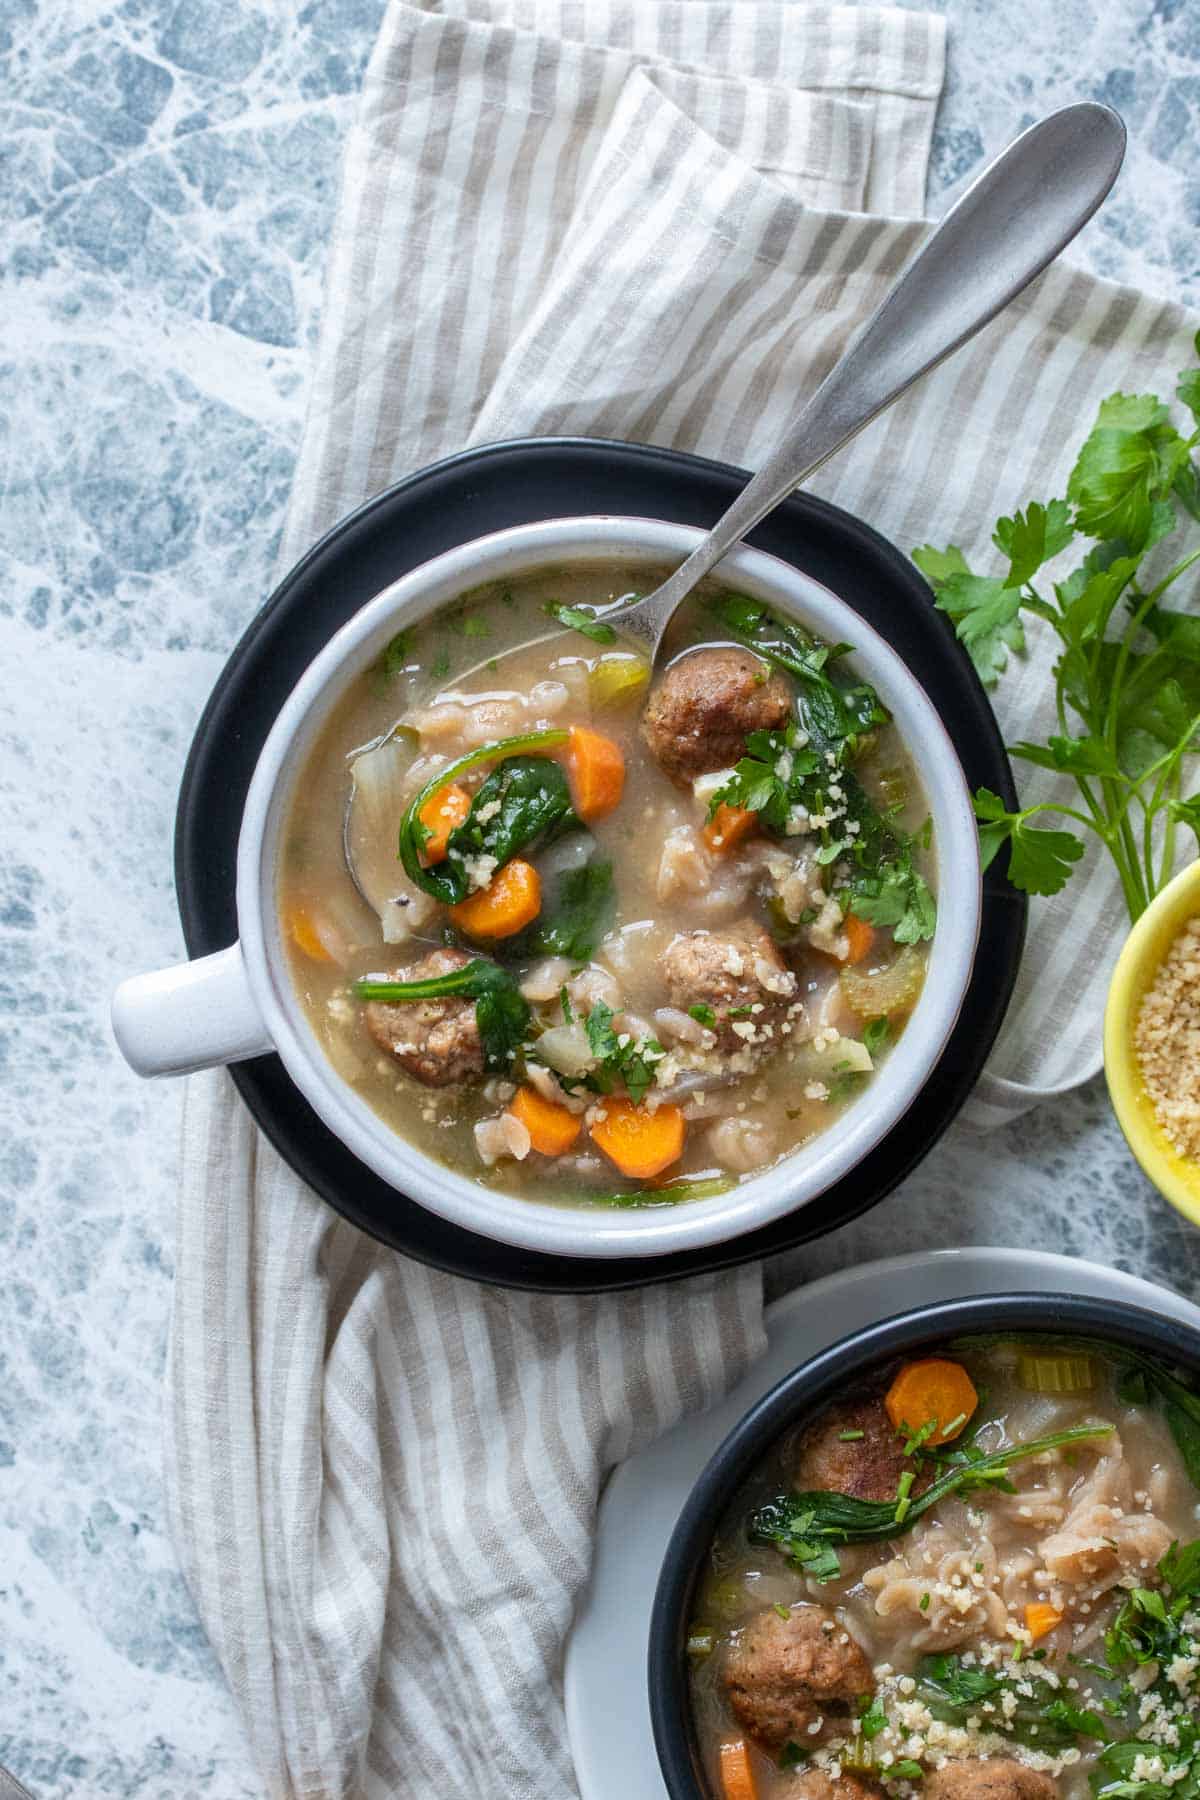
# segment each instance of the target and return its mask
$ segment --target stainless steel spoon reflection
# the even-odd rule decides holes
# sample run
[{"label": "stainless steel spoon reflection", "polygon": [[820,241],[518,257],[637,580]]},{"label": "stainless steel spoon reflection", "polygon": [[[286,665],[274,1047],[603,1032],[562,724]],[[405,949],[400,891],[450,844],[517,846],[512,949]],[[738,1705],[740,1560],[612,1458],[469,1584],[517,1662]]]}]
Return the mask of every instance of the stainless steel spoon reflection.
[{"label": "stainless steel spoon reflection", "polygon": [[664,584],[632,606],[606,608],[603,616],[623,633],[645,642],[654,658],[673,614],[693,587],[776,506],[919,379],[966,342],[1028,286],[1072,240],[1109,193],[1122,164],[1126,140],[1125,124],[1110,107],[1088,102],[1065,107],[1026,130],[986,168],[936,228],[801,411],[782,442],[692,554]]}]

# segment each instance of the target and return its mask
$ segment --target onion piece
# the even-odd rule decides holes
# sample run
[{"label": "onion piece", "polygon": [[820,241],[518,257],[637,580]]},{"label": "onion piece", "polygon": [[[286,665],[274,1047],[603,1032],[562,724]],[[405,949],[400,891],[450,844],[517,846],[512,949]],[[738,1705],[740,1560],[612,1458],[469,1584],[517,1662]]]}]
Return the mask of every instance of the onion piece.
[{"label": "onion piece", "polygon": [[398,859],[399,826],[412,793],[412,774],[418,735],[405,725],[396,725],[389,733],[357,752],[350,759],[351,788],[343,820],[343,841],[346,866],[358,891],[379,919],[385,943],[400,943],[416,933],[436,910],[436,901],[408,881]]},{"label": "onion piece", "polygon": [[571,1024],[551,1027],[540,1035],[536,1042],[537,1053],[541,1060],[558,1073],[573,1077],[580,1077],[595,1065],[596,1059],[583,1026],[577,1020]]}]

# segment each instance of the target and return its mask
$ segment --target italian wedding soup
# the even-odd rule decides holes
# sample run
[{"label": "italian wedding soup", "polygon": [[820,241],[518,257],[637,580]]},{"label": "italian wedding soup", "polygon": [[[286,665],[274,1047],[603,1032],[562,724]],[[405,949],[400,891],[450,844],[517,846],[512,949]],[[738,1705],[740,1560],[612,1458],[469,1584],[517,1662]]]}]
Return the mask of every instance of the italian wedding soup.
[{"label": "italian wedding soup", "polygon": [[934,855],[927,812],[910,760],[880,697],[854,675],[851,647],[825,645],[741,595],[701,588],[677,618],[659,674],[597,614],[623,595],[617,570],[597,565],[482,588],[395,639],[341,699],[297,782],[279,874],[279,907],[296,989],[332,1065],[396,1132],[450,1168],[518,1195],[587,1204],[664,1205],[721,1191],[816,1138],[865,1088],[898,1039],[921,989],[935,918]]},{"label": "italian wedding soup", "polygon": [[693,1721],[713,1796],[726,1800],[970,1800],[1192,1800],[1200,1786],[1200,1397],[1176,1373],[1126,1348],[1043,1339],[1019,1342],[972,1340],[880,1371],[784,1436],[731,1500],[702,1571],[688,1643]]}]

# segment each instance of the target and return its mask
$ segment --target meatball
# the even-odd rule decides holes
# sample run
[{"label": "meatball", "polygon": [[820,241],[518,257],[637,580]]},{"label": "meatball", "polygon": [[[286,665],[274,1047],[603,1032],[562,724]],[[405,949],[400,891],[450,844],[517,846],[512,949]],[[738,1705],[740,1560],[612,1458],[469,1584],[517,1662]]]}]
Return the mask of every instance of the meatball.
[{"label": "meatball", "polygon": [[661,970],[672,1004],[683,1011],[702,1004],[713,1010],[718,1047],[724,1051],[778,1048],[778,1027],[795,992],[795,977],[786,967],[775,944],[760,926],[745,920],[723,932],[697,930],[679,934],[669,943],[661,959]]},{"label": "meatball", "polygon": [[885,1790],[879,1782],[868,1776],[851,1770],[843,1770],[836,1778],[820,1768],[809,1768],[788,1789],[789,1796],[798,1796],[800,1800],[884,1800]]},{"label": "meatball", "polygon": [[[895,1498],[902,1473],[914,1471],[914,1463],[902,1454],[904,1440],[896,1431],[880,1398],[864,1396],[846,1400],[827,1409],[801,1435],[793,1478],[796,1489],[832,1491],[860,1499],[880,1502]],[[918,1473],[912,1491],[919,1494],[929,1483],[931,1476],[927,1470]],[[848,1432],[861,1434],[846,1442],[842,1435]]]},{"label": "meatball", "polygon": [[991,1759],[952,1761],[929,1773],[921,1787],[925,1800],[1058,1800],[1058,1789],[1051,1777],[1011,1759]]},{"label": "meatball", "polygon": [[792,695],[786,680],[755,654],[739,648],[725,647],[692,651],[668,667],[648,699],[641,725],[643,738],[665,774],[679,786],[687,787],[696,776],[730,767],[745,754],[746,737],[751,731],[782,727],[792,711]]},{"label": "meatball", "polygon": [[[743,1728],[767,1749],[778,1749],[790,1740],[812,1743],[846,1721],[856,1700],[874,1691],[872,1669],[860,1646],[831,1614],[816,1605],[803,1604],[792,1607],[786,1617],[771,1607],[755,1615],[739,1633],[726,1658],[724,1681],[732,1709]],[[827,1720],[828,1731],[810,1732],[810,1727]]]},{"label": "meatball", "polygon": [[[429,1086],[442,1087],[464,1082],[481,1075],[485,1066],[473,999],[449,997],[425,1001],[396,1003],[372,1002],[366,1006],[366,1026],[375,1043],[420,1081]],[[438,948],[410,967],[393,972],[392,980],[419,980],[449,973],[474,960],[460,950]]]}]

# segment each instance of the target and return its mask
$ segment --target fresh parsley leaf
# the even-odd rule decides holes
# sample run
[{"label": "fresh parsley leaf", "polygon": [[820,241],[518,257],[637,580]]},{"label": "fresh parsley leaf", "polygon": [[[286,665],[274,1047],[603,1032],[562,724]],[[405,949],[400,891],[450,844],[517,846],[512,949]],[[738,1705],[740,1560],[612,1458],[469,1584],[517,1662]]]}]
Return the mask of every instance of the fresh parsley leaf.
[{"label": "fresh parsley leaf", "polygon": [[1120,540],[1137,556],[1174,524],[1173,509],[1168,520],[1162,493],[1170,488],[1176,472],[1186,455],[1183,440],[1170,424],[1167,410],[1155,396],[1116,394],[1101,404],[1096,425],[1082,446],[1067,485],[1067,498],[1074,504],[1076,529],[1098,539]]},{"label": "fresh parsley leaf", "polygon": [[666,1055],[662,1045],[652,1038],[634,1039],[625,1034],[618,1035],[612,1025],[613,1011],[606,1003],[598,1001],[592,1007],[584,1024],[589,1046],[599,1065],[590,1078],[602,1092],[609,1092],[616,1080],[622,1081],[633,1104],[640,1105],[655,1078],[655,1066]]},{"label": "fresh parsley leaf", "polygon": [[992,540],[1010,562],[1009,572],[1004,579],[1006,589],[1019,589],[1033,577],[1043,565],[1064,550],[1075,535],[1070,506],[1065,500],[1052,499],[1045,505],[1032,501],[1023,513],[1019,511],[1010,518],[1000,518]]},{"label": "fresh parsley leaf", "polygon": [[974,797],[975,814],[978,821],[982,868],[986,869],[1006,842],[1010,845],[1009,879],[1018,889],[1031,894],[1054,894],[1062,889],[1072,870],[1072,866],[1083,854],[1083,843],[1070,832],[1035,827],[1029,822],[1037,807],[1009,814],[1000,798],[989,789],[980,787]]},{"label": "fresh parsley leaf", "polygon": [[707,1029],[713,1029],[716,1024],[716,1015],[714,1010],[711,1006],[704,1003],[696,1003],[687,1009],[690,1017]]},{"label": "fresh parsley leaf", "polygon": [[890,1021],[886,1016],[868,1020],[863,1031],[863,1042],[874,1059],[885,1046],[890,1034]]},{"label": "fresh parsley leaf", "polygon": [[566,628],[574,630],[595,643],[610,645],[616,641],[617,634],[613,627],[597,619],[591,610],[549,600],[543,607],[544,612]]},{"label": "fresh parsley leaf", "polygon": [[1023,604],[1020,589],[1008,586],[1001,579],[958,572],[950,576],[937,591],[936,606],[953,620],[956,632],[985,686],[993,686],[1007,665],[1009,652],[1023,654],[1026,647],[1025,633],[1019,616]]},{"label": "fresh parsley leaf", "polygon": [[861,1736],[868,1742],[873,1741],[887,1727],[887,1715],[881,1700],[876,1696],[868,1707],[857,1720],[857,1727]]},{"label": "fresh parsley leaf", "polygon": [[1185,1546],[1175,1543],[1159,1563],[1158,1572],[1170,1590],[1173,1603],[1180,1598],[1187,1599],[1200,1598],[1200,1538]]},{"label": "fresh parsley leaf", "polygon": [[912,553],[912,559],[936,592],[953,575],[970,573],[966,560],[961,549],[952,545],[941,551],[930,545],[916,547]]},{"label": "fresh parsley leaf", "polygon": [[1122,774],[1117,759],[1107,745],[1093,737],[1078,738],[1053,735],[1044,747],[1023,741],[1008,745],[1009,753],[1041,767],[1065,773],[1117,777]]}]

